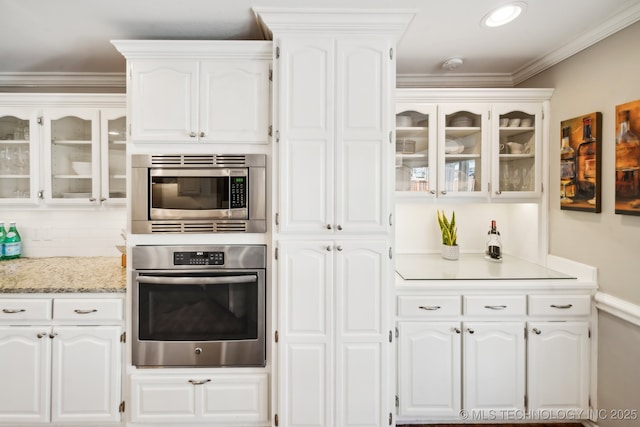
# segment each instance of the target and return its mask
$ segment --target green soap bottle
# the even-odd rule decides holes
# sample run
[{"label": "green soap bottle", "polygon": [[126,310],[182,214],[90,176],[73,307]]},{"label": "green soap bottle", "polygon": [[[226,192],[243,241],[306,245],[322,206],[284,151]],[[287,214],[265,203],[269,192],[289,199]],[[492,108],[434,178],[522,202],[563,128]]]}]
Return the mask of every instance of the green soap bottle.
[{"label": "green soap bottle", "polygon": [[21,238],[18,232],[15,221],[10,221],[9,229],[5,235],[3,247],[4,247],[3,254],[3,259],[15,259],[21,257]]}]

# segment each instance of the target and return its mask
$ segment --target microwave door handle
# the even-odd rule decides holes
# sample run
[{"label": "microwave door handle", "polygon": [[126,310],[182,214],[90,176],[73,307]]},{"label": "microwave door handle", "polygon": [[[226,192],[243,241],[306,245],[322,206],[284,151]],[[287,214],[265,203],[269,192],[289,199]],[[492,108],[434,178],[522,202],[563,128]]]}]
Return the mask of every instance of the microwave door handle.
[{"label": "microwave door handle", "polygon": [[224,276],[206,277],[183,277],[151,276],[146,276],[138,276],[137,281],[139,283],[152,284],[165,284],[188,285],[206,285],[227,284],[250,283],[257,281],[257,275]]}]

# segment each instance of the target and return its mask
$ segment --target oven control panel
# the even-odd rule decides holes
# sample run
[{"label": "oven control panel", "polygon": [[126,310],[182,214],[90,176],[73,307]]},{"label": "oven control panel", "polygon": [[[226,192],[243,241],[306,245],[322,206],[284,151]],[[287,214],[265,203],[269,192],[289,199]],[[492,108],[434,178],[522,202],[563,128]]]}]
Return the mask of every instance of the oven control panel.
[{"label": "oven control panel", "polygon": [[173,252],[173,259],[174,265],[224,265],[224,252],[204,252],[199,251],[195,252]]}]

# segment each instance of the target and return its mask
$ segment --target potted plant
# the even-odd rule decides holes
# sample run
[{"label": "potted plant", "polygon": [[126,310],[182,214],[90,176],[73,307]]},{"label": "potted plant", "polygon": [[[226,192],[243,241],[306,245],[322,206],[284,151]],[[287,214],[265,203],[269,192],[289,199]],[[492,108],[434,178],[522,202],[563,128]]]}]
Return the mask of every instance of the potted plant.
[{"label": "potted plant", "polygon": [[457,228],[455,218],[455,211],[452,211],[451,220],[447,219],[444,211],[437,210],[437,215],[438,223],[440,227],[442,236],[442,257],[449,260],[457,260],[459,257],[459,247],[457,244]]}]

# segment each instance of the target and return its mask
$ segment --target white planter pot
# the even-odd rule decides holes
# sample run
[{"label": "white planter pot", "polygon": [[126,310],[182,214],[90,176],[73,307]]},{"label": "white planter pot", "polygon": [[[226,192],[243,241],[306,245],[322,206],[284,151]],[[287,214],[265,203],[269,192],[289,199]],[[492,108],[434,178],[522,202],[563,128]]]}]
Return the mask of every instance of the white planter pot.
[{"label": "white planter pot", "polygon": [[459,246],[457,245],[449,246],[451,245],[444,245],[443,243],[441,251],[442,255],[443,258],[449,260],[458,260],[459,258]]}]

